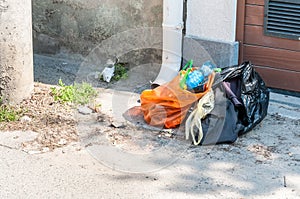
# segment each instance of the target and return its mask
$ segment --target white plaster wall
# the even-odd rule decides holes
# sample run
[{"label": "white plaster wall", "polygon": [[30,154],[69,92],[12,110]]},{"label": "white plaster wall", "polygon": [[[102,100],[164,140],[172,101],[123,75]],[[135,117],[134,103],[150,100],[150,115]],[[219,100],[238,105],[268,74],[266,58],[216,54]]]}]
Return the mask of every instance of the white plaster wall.
[{"label": "white plaster wall", "polygon": [[186,34],[190,36],[194,36],[198,37],[205,38],[212,40],[219,40],[229,42],[235,41],[236,21],[236,14],[237,0],[187,0],[188,5],[187,11]]}]

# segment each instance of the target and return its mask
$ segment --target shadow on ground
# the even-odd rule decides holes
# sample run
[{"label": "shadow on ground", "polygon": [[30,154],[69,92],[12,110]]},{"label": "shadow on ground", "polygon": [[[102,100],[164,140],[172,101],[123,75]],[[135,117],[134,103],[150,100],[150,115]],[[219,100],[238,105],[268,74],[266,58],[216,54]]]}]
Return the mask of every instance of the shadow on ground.
[{"label": "shadow on ground", "polygon": [[[233,144],[228,144],[213,146],[204,146],[194,147],[188,142],[183,139],[177,139],[175,135],[169,137],[159,131],[134,127],[121,128],[111,125],[114,121],[108,113],[100,126],[96,121],[95,130],[87,129],[92,128],[94,123],[86,118],[81,124],[83,134],[80,136],[86,136],[88,141],[95,142],[91,145],[87,142],[82,142],[87,150],[93,145],[104,146],[103,141],[104,139],[111,148],[118,149],[112,152],[102,150],[105,148],[93,148],[96,150],[90,150],[91,155],[99,162],[103,164],[103,157],[112,157],[113,153],[124,152],[131,154],[138,151],[139,155],[153,150],[157,147],[163,150],[138,160],[143,162],[138,169],[143,169],[144,165],[159,168],[147,173],[134,174],[135,172],[130,170],[130,165],[137,165],[136,159],[131,156],[116,156],[110,159],[116,162],[108,162],[108,168],[119,171],[118,166],[124,169],[119,175],[105,176],[108,179],[127,182],[134,181],[151,181],[163,195],[167,192],[177,193],[181,196],[186,196],[198,198],[242,198],[246,197],[281,198],[285,197],[296,198],[300,196],[300,188],[299,184],[300,178],[300,134],[299,129],[300,119],[289,119],[276,114],[270,114],[252,131],[242,136]],[[35,59],[36,80],[55,85],[60,77],[67,84],[77,80],[80,72],[80,65],[63,61],[54,66],[53,59],[37,55]],[[114,90],[140,93],[143,89],[148,87],[150,81],[156,77],[159,70],[156,64],[145,64],[132,68],[129,74],[129,78],[104,88],[112,88],[111,94],[114,98]],[[165,148],[161,145],[155,146],[158,140],[168,143],[173,140],[172,144]],[[68,71],[60,70],[64,65],[68,65]],[[92,84],[97,86],[96,80],[90,80]],[[179,136],[185,136],[182,132]],[[107,92],[103,90],[102,95]],[[87,77],[88,73],[82,76]],[[107,101],[113,103],[113,100]],[[94,118],[95,121],[100,118]]]}]

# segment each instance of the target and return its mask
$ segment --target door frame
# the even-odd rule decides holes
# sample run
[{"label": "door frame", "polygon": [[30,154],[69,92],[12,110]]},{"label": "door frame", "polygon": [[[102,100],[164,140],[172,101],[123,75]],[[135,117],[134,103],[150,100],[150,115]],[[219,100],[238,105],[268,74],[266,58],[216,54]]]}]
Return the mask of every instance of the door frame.
[{"label": "door frame", "polygon": [[236,23],[236,41],[240,42],[239,43],[239,57],[238,61],[240,65],[243,61],[243,52],[244,36],[244,32],[245,16],[246,0],[238,0],[237,3]]}]

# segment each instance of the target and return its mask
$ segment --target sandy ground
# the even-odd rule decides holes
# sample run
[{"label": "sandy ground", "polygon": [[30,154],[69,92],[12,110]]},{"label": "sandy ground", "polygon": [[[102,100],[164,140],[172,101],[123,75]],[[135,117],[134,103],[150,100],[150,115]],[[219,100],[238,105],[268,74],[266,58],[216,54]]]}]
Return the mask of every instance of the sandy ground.
[{"label": "sandy ground", "polygon": [[[300,120],[288,118],[275,113],[270,113],[264,121],[252,131],[238,139],[234,144],[224,145],[193,147],[183,139],[176,139],[163,147],[159,145],[155,146],[158,151],[148,149],[151,143],[138,148],[127,148],[133,144],[112,143],[108,136],[98,136],[100,142],[106,140],[108,148],[96,148],[82,139],[67,146],[50,152],[39,154],[29,154],[23,151],[21,143],[35,138],[36,133],[30,132],[0,132],[0,198],[120,198],[300,198],[300,138],[299,128]],[[79,124],[79,133],[83,136],[90,133],[93,125],[87,120],[82,120]],[[276,104],[271,103],[271,110],[275,108]],[[142,135],[136,131],[136,138]],[[137,143],[147,143],[145,139]],[[297,107],[294,112],[299,115]],[[117,132],[123,129],[114,128]],[[289,108],[281,104],[281,108]],[[112,131],[104,131],[105,135]],[[146,129],[143,133],[149,133]],[[86,130],[81,132],[80,128]],[[155,135],[159,137],[165,135]]]},{"label": "sandy ground", "polygon": [[[33,140],[38,136],[36,132],[26,131],[18,131],[0,132],[0,198],[165,198],[300,198],[300,111],[299,98],[291,97],[272,93],[268,116],[253,130],[240,138],[233,144],[226,144],[214,146],[203,146],[193,147],[190,142],[185,141],[183,134],[134,126],[123,119],[122,114],[128,107],[136,104],[137,94],[130,92],[118,92],[114,90],[102,89],[98,99],[102,106],[102,116],[95,114],[85,115],[77,114],[79,142],[72,142],[66,146],[55,150],[37,154],[24,150],[22,143]],[[122,83],[123,87],[129,89],[130,79],[127,84]],[[143,80],[148,80],[139,76]]]}]

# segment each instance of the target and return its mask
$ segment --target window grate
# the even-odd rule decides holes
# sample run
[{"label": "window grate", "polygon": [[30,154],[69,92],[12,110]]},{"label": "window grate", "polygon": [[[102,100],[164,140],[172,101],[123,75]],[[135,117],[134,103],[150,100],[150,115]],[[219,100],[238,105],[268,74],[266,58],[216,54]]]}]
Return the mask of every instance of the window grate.
[{"label": "window grate", "polygon": [[300,40],[300,0],[265,0],[265,4],[264,27],[264,31],[265,35],[292,39],[296,40]]}]

